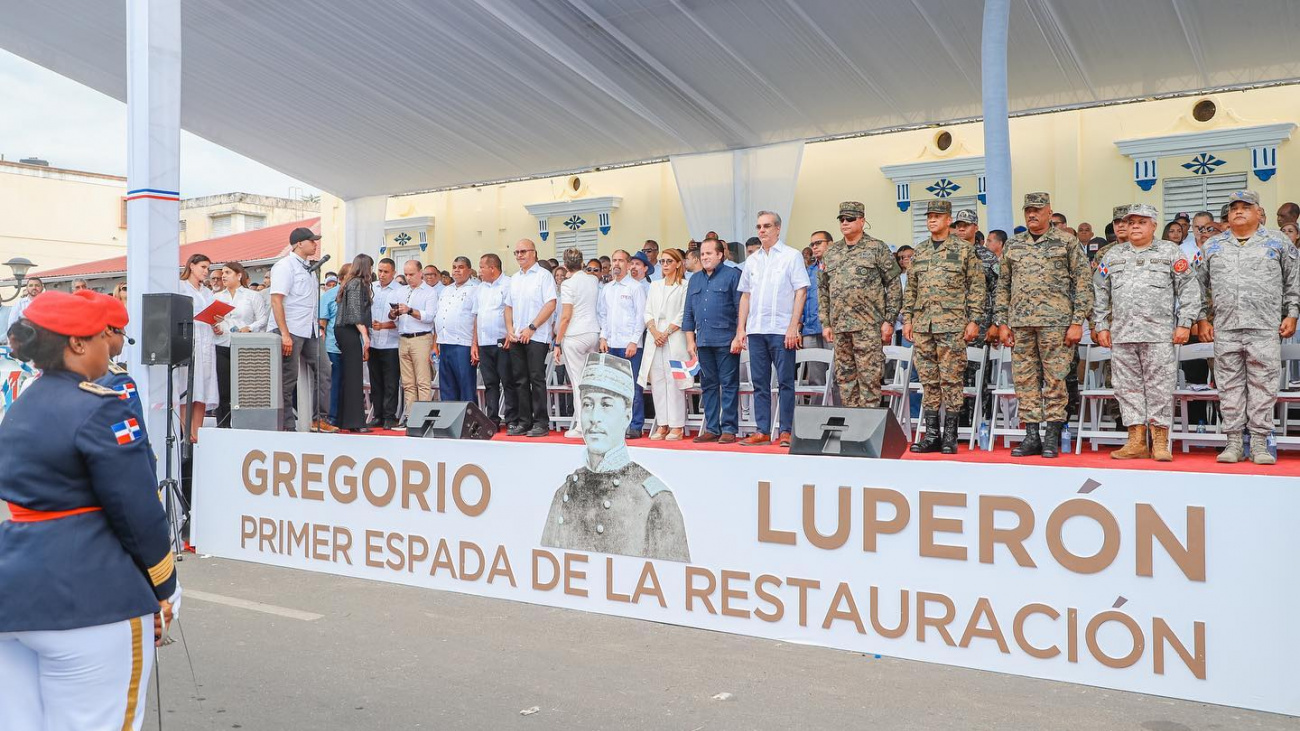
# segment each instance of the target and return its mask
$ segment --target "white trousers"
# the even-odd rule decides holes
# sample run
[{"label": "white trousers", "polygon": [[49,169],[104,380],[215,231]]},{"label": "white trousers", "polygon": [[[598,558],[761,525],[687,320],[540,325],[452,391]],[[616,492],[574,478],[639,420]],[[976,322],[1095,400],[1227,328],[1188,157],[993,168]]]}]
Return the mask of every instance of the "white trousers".
[{"label": "white trousers", "polygon": [[668,362],[667,348],[656,348],[654,359],[649,372],[649,379],[655,411],[655,423],[657,427],[685,428],[686,393],[677,387]]},{"label": "white trousers", "polygon": [[572,430],[581,433],[580,415],[581,411],[581,397],[579,393],[581,378],[588,356],[596,351],[599,344],[599,332],[578,334],[568,334],[564,337],[561,350],[563,363],[573,391],[574,407],[574,419]]},{"label": "white trousers", "polygon": [[0,731],[118,731],[122,729],[140,730],[144,719],[147,689],[154,658],[153,615],[104,625],[61,631],[0,632]]}]

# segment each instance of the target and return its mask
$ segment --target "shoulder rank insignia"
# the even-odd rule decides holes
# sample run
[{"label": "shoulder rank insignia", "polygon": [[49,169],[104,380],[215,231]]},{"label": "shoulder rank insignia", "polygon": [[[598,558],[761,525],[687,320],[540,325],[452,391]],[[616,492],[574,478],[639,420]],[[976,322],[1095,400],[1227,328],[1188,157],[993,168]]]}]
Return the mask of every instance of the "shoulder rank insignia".
[{"label": "shoulder rank insignia", "polygon": [[138,421],[134,418],[128,418],[127,420],[120,422],[114,424],[110,427],[118,444],[123,445],[129,444],[142,438],[142,433]]},{"label": "shoulder rank insignia", "polygon": [[83,381],[78,385],[82,390],[100,396],[111,396],[119,399],[123,397],[121,391],[104,386],[93,382]]},{"label": "shoulder rank insignia", "polygon": [[128,373],[127,369],[119,364],[110,362],[108,368],[109,373],[116,375],[123,375]]}]

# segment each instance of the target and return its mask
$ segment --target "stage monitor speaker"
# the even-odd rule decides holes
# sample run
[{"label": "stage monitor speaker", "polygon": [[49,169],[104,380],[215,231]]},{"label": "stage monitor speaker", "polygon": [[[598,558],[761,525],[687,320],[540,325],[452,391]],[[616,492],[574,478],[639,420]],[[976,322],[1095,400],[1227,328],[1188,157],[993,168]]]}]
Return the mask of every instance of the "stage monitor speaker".
[{"label": "stage monitor speaker", "polygon": [[494,437],[497,429],[496,425],[475,402],[417,402],[412,405],[407,421],[407,436],[427,438],[489,440]]},{"label": "stage monitor speaker", "polygon": [[900,459],[908,446],[908,441],[893,412],[885,408],[857,408],[814,406],[800,406],[795,409],[794,424],[790,449],[790,454]]},{"label": "stage monitor speaker", "polygon": [[141,363],[148,366],[164,365],[169,366],[183,365],[189,361],[192,353],[193,301],[185,295],[169,293],[145,293],[142,298]]}]

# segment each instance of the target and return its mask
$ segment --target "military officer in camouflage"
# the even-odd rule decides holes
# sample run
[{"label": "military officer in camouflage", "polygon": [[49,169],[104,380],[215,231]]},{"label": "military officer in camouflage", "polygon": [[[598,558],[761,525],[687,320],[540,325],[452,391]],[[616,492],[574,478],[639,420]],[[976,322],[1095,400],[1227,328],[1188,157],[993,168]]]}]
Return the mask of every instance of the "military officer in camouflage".
[{"label": "military officer in camouflage", "polygon": [[1129,240],[1127,217],[1131,204],[1124,204],[1113,207],[1113,213],[1112,228],[1116,237],[1116,242],[1108,242],[1099,248],[1092,260],[1092,264],[1094,268],[1099,264],[1107,252],[1113,247]]},{"label": "military officer in camouflage", "polygon": [[983,347],[988,342],[996,342],[997,336],[996,328],[992,324],[995,305],[996,287],[1000,264],[998,256],[985,246],[977,241],[979,230],[979,221],[977,212],[972,209],[961,209],[954,215],[953,228],[958,238],[971,244],[983,267],[986,293],[983,314],[978,323],[981,331],[978,337],[970,344],[974,347]]},{"label": "military officer in camouflage", "polygon": [[891,341],[902,300],[901,270],[886,243],[864,233],[865,206],[860,202],[848,201],[840,204],[838,216],[842,238],[828,246],[822,260],[823,266],[819,275],[819,301],[822,311],[823,337],[834,346],[835,373],[843,405],[850,407],[866,407],[879,405],[883,370],[883,345]]},{"label": "military officer in camouflage", "polygon": [[586,448],[586,466],[569,475],[554,495],[541,540],[542,546],[688,562],[690,557],[684,521],[673,494],[660,479],[630,459],[624,437],[632,417],[632,395],[636,387],[630,361],[609,354],[593,353],[587,359],[579,386],[581,427]]},{"label": "military officer in camouflage", "polygon": [[[1095,339],[1099,346],[1113,349],[1111,359],[1114,389],[1129,436],[1126,445],[1110,454],[1113,459],[1143,459],[1154,456],[1157,461],[1172,461],[1169,439],[1177,374],[1175,346],[1186,343],[1202,306],[1200,286],[1191,263],[1176,243],[1154,239],[1158,214],[1153,205],[1141,204],[1130,206],[1126,219],[1128,240],[1111,248],[1100,262],[1093,276]],[[1146,444],[1149,428],[1151,448]]]},{"label": "military officer in camouflage", "polygon": [[[962,240],[951,232],[951,201],[935,200],[928,203],[926,216],[930,239],[917,242],[903,301],[903,336],[913,342],[914,363],[923,391],[925,438],[912,445],[911,451],[921,453],[940,451],[945,454],[956,454],[959,416],[964,402],[964,377],[967,363],[966,346],[980,334],[978,322],[983,315],[986,287],[983,268],[972,244]],[[940,433],[939,412],[941,405],[946,410]]]},{"label": "military officer in camouflage", "polygon": [[[1060,434],[1065,421],[1068,396],[1065,379],[1072,365],[1076,346],[1082,337],[1082,326],[1091,314],[1093,293],[1089,282],[1091,268],[1076,238],[1050,225],[1050,196],[1044,192],[1026,193],[1023,206],[1027,230],[1008,240],[1003,253],[1001,275],[998,280],[995,319],[999,327],[999,342],[1013,348],[1012,370],[1020,414],[1026,425],[1026,437],[1011,453],[1016,457],[1040,454],[1047,459],[1059,456]],[[1046,433],[1040,437],[1039,423],[1046,421]]]},{"label": "military officer in camouflage", "polygon": [[1242,428],[1248,428],[1251,434],[1250,459],[1256,464],[1274,464],[1275,458],[1268,452],[1266,440],[1274,428],[1273,415],[1280,378],[1280,340],[1295,335],[1300,308],[1300,261],[1296,250],[1283,235],[1262,226],[1262,210],[1256,191],[1238,190],[1229,195],[1228,230],[1207,240],[1202,264],[1195,269],[1206,296],[1199,336],[1203,342],[1214,342],[1214,369],[1223,417],[1222,426],[1228,444],[1217,461],[1231,463],[1244,459]]}]

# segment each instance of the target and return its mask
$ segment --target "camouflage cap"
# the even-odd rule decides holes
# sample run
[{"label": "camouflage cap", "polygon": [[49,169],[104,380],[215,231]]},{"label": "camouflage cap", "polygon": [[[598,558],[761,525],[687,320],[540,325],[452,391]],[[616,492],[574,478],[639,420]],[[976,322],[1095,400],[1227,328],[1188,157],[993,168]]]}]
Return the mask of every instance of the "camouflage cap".
[{"label": "camouflage cap", "polygon": [[955,223],[967,223],[975,225],[978,225],[978,216],[976,211],[972,209],[963,209],[958,211],[955,217]]},{"label": "camouflage cap", "polygon": [[1256,206],[1260,205],[1260,200],[1257,192],[1250,190],[1236,190],[1231,193],[1228,198],[1228,204],[1235,202],[1245,202]]},{"label": "camouflage cap", "polygon": [[1050,205],[1050,195],[1046,192],[1035,192],[1024,195],[1023,209],[1036,208],[1042,208]]},{"label": "camouflage cap", "polygon": [[601,353],[592,353],[587,357],[582,374],[582,379],[579,389],[580,395],[589,389],[607,392],[625,399],[630,403],[635,392],[635,384],[630,361],[613,355]]},{"label": "camouflage cap", "polygon": [[1158,221],[1159,215],[1155,207],[1149,204],[1132,204],[1128,209],[1126,217],[1139,216],[1150,218]]},{"label": "camouflage cap", "polygon": [[946,214],[950,215],[952,211],[951,201],[945,200],[932,200],[927,203],[926,213]]},{"label": "camouflage cap", "polygon": [[1122,221],[1127,216],[1132,204],[1125,204],[1113,207],[1112,222],[1117,221]]},{"label": "camouflage cap", "polygon": [[855,201],[845,201],[840,203],[837,218],[844,216],[855,218],[863,218],[865,215],[865,207],[863,203]]}]

